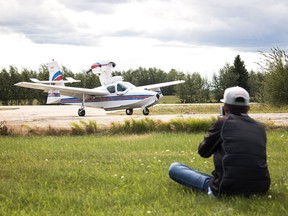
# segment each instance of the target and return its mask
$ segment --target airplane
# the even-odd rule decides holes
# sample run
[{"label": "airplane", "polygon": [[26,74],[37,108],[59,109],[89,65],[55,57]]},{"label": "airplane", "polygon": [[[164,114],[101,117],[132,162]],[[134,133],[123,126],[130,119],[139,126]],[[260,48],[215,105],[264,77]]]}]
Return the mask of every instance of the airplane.
[{"label": "airplane", "polygon": [[143,108],[143,115],[149,115],[149,107],[150,107],[158,103],[161,97],[163,96],[160,88],[186,82],[182,80],[167,82],[137,87],[129,82],[123,81],[123,76],[112,76],[112,69],[117,65],[113,62],[94,63],[87,72],[87,74],[91,72],[99,76],[101,86],[91,89],[76,87],[65,86],[65,83],[69,83],[80,82],[80,80],[76,80],[68,76],[64,81],[59,65],[56,61],[48,62],[47,64],[49,72],[49,81],[43,81],[33,78],[29,79],[33,82],[21,82],[14,84],[15,86],[41,90],[48,93],[47,101],[46,104],[51,104],[56,103],[73,105],[77,104],[81,105],[78,111],[78,116],[85,116],[85,106],[90,107],[95,107],[104,109],[105,111],[120,110],[126,110],[127,115],[133,115],[133,109],[139,108]]}]

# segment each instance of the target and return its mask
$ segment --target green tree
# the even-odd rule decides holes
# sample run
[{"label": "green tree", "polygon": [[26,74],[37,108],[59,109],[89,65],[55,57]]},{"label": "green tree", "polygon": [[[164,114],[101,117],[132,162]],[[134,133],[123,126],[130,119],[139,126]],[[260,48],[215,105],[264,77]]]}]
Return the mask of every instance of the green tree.
[{"label": "green tree", "polygon": [[200,74],[196,72],[189,74],[185,77],[185,83],[181,84],[176,87],[177,93],[177,95],[179,95],[181,102],[186,103],[192,103],[207,102],[209,99],[209,88],[208,83],[206,79],[202,78]]},{"label": "green tree", "polygon": [[263,61],[259,64],[265,73],[264,88],[264,99],[267,103],[275,105],[281,105],[288,104],[288,84],[287,86],[288,80],[288,58],[284,50],[277,48],[272,48],[271,53],[267,54],[260,52],[260,54],[264,57]]},{"label": "green tree", "polygon": [[83,81],[82,79],[81,83],[79,83],[83,85],[80,87],[86,88],[90,88],[90,89],[101,86],[100,80],[98,76],[94,74],[90,73],[88,74],[84,74],[83,73],[81,74]]},{"label": "green tree", "polygon": [[248,71],[247,71],[245,66],[244,61],[241,60],[240,55],[237,55],[234,60],[234,64],[233,73],[237,75],[238,76],[237,81],[237,86],[239,86],[245,89],[249,92],[250,89],[249,88],[248,79],[249,81],[249,75]]},{"label": "green tree", "polygon": [[167,73],[159,69],[155,68],[148,68],[148,69],[141,67],[137,68],[139,69],[132,70],[128,70],[126,73],[125,71],[116,73],[116,75],[120,75],[123,76],[124,80],[130,82],[135,85],[138,86],[140,86],[152,84],[161,82],[165,82],[167,79]]},{"label": "green tree", "polygon": [[[42,80],[49,80],[49,73],[48,66],[45,64],[41,64],[43,65],[40,65],[37,79]],[[47,97],[47,93],[46,93],[42,91],[37,91],[37,98],[36,98],[39,104],[46,104]]]},{"label": "green tree", "polygon": [[239,83],[237,81],[239,77],[239,75],[234,73],[234,66],[228,65],[230,64],[226,63],[223,68],[220,69],[218,75],[216,74],[213,75],[212,82],[211,87],[212,85],[212,90],[214,97],[214,99],[218,102],[223,98],[224,90],[227,88],[234,86],[235,86]]},{"label": "green tree", "polygon": [[[149,68],[147,69],[142,67],[138,67],[140,68],[133,70],[131,69],[127,71],[118,72],[114,72],[114,76],[115,75],[123,76],[124,80],[130,82],[136,86],[140,86],[158,83],[172,81],[180,79],[184,78],[183,77],[183,73],[177,72],[177,71],[173,69],[167,74],[167,73],[160,69],[154,68]],[[166,95],[171,95],[175,94],[175,90],[174,87],[176,86],[169,86],[161,89],[163,94]]]},{"label": "green tree", "polygon": [[[185,78],[185,74],[182,72],[180,72],[174,69],[172,69],[168,72],[167,76],[167,80],[165,81],[169,81],[184,80]],[[176,90],[177,86],[179,86],[179,87],[182,85],[176,85],[176,86],[170,86],[163,88],[163,94],[166,95],[173,95],[177,94],[177,91]],[[165,89],[165,93],[164,91]]]},{"label": "green tree", "polygon": [[264,84],[265,74],[260,72],[258,72],[250,71],[249,76],[248,84],[250,87],[250,92],[249,92],[251,99],[251,101],[259,102],[263,102],[264,94]]},{"label": "green tree", "polygon": [[9,84],[10,78],[9,74],[7,70],[3,68],[1,71],[0,76],[0,99],[3,105],[7,105],[9,104],[9,100],[10,90],[11,90]]},{"label": "green tree", "polygon": [[[39,91],[31,89],[25,88],[21,88],[19,86],[19,89],[21,89],[20,94],[20,98],[22,98],[22,99],[19,103],[23,104],[27,104],[28,103],[29,105],[33,104],[34,99],[38,97],[39,96],[36,96],[41,94],[41,91]],[[28,82],[30,82],[30,78],[36,78],[37,76],[37,72],[32,70],[24,69],[23,69],[21,73],[21,81]]]},{"label": "green tree", "polygon": [[21,80],[21,75],[19,73],[17,68],[12,66],[10,66],[9,69],[9,80],[7,80],[8,84],[9,91],[8,89],[8,95],[10,102],[18,104],[21,99],[22,101],[22,98],[20,96],[21,89],[17,88],[15,88],[14,84],[20,82]]}]

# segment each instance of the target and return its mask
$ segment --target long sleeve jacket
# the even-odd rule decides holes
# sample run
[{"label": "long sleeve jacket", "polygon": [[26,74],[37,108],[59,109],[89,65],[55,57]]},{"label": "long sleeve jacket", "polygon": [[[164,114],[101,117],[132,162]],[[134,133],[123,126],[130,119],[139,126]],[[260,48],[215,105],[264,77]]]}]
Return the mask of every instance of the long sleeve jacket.
[{"label": "long sleeve jacket", "polygon": [[269,189],[270,183],[270,178],[266,161],[266,132],[262,125],[258,123],[247,115],[235,115],[231,114],[217,120],[208,131],[208,133],[200,144],[198,150],[200,156],[207,158],[213,155],[215,169],[212,173],[213,177],[208,183],[215,195],[224,194],[243,194],[248,195],[258,193],[264,193]]}]

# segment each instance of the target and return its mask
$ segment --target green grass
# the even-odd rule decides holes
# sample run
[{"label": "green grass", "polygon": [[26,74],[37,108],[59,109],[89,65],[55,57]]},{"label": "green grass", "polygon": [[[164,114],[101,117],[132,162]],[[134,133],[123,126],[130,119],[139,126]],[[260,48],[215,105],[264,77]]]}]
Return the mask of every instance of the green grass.
[{"label": "green grass", "polygon": [[204,159],[197,155],[197,149],[199,142],[203,139],[204,133],[155,133],[142,135],[86,136],[44,136],[1,137],[0,142],[0,215],[288,215],[288,169],[286,159],[287,155],[288,131],[268,131],[268,160],[270,172],[272,179],[271,190],[267,195],[248,198],[241,197],[214,199],[203,193],[194,192],[172,181],[167,174],[167,169],[172,162],[177,161],[185,163],[204,172],[210,173],[213,168],[212,159]]},{"label": "green grass", "polygon": [[177,104],[181,103],[181,101],[179,97],[174,95],[165,95],[161,98],[160,103],[163,104]]},{"label": "green grass", "polygon": [[[223,106],[223,103],[204,103],[202,104],[164,104],[156,105],[150,108],[150,115],[154,115],[173,114],[180,114],[178,115],[185,114],[219,114],[220,110],[220,106]],[[254,103],[250,104],[250,109],[249,113],[287,113],[288,111],[288,105],[284,106],[276,107],[277,106],[272,106],[265,104]],[[116,115],[126,115],[124,110],[121,111],[113,112],[108,113],[112,115],[118,114]],[[138,115],[142,115],[142,109],[134,109],[134,114]]]}]

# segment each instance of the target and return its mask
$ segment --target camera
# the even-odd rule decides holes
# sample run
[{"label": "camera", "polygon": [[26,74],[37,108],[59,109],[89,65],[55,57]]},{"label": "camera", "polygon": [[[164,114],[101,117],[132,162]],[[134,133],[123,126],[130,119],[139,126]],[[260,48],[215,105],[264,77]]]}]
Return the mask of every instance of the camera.
[{"label": "camera", "polygon": [[220,106],[220,116],[225,116],[225,113],[224,106]]}]

